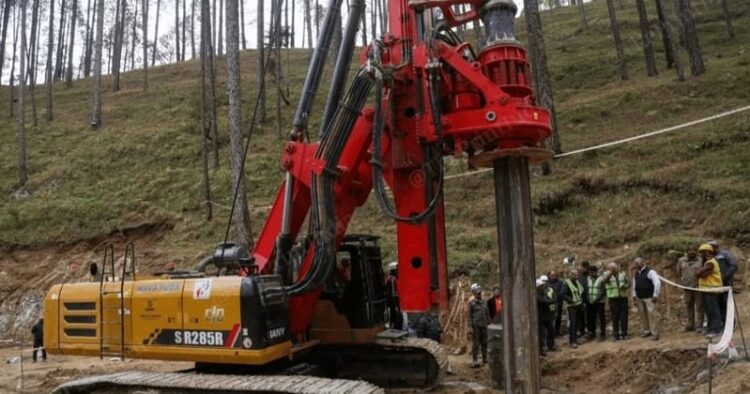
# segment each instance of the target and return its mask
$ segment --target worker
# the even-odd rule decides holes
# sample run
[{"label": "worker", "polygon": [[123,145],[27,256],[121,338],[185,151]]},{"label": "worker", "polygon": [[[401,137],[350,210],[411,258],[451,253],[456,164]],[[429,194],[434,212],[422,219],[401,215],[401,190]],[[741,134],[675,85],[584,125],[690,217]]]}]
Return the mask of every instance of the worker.
[{"label": "worker", "polygon": [[540,278],[536,280],[538,315],[539,341],[540,347],[540,355],[545,357],[546,353],[544,349],[546,345],[548,351],[556,351],[555,340],[554,322],[556,303],[557,305],[556,297],[553,289],[547,286],[547,281]]},{"label": "worker", "polygon": [[660,337],[660,315],[657,306],[657,302],[660,292],[661,282],[656,271],[647,266],[643,258],[639,257],[633,260],[632,268],[634,273],[633,278],[633,291],[632,295],[634,304],[640,308],[642,317],[643,333],[642,337],[646,338],[651,336],[654,341],[658,341]]},{"label": "worker", "polygon": [[493,288],[493,297],[487,300],[487,306],[491,322],[500,321],[500,313],[502,310],[502,296],[501,292],[500,287],[497,286]]},{"label": "worker", "polygon": [[[714,257],[719,265],[721,273],[723,285],[731,287],[734,280],[734,276],[738,269],[736,257],[729,251],[721,248],[718,242],[713,240],[707,242],[714,249]],[[721,315],[721,320],[722,322],[726,320],[726,313],[728,296],[728,292],[722,292],[719,296],[719,303]]]},{"label": "worker", "polygon": [[590,265],[589,261],[583,261],[579,270],[579,281],[583,288],[581,296],[582,303],[582,307],[578,309],[578,337],[584,339],[588,325],[587,323],[589,318],[588,313],[588,291],[587,287],[588,283],[588,276]]},{"label": "worker", "polygon": [[548,278],[547,286],[553,290],[555,294],[556,303],[555,308],[555,315],[554,322],[555,336],[561,336],[562,313],[563,301],[561,295],[563,283],[559,278],[557,272],[552,269],[548,274]]},{"label": "worker", "polygon": [[[683,295],[686,311],[686,323],[684,329],[687,332],[697,330],[700,334],[703,329],[704,314],[703,297],[699,291],[685,289]],[[703,267],[703,262],[695,250],[689,250],[687,254],[679,259],[677,264],[678,276],[680,277],[681,285],[687,287],[694,289],[698,287],[698,272]]]},{"label": "worker", "polygon": [[41,351],[43,361],[46,361],[47,357],[47,353],[43,342],[44,335],[43,331],[44,325],[44,319],[40,318],[36,324],[31,328],[31,332],[33,336],[33,344],[32,361],[35,363],[37,360],[37,352]]},{"label": "worker", "polygon": [[173,262],[171,261],[167,263],[165,267],[165,271],[169,273],[174,272],[176,268],[176,264]]},{"label": "worker", "polygon": [[432,312],[428,312],[421,315],[417,323],[416,328],[417,337],[431,339],[439,343],[442,343],[442,335],[443,331],[442,326],[436,313]]},{"label": "worker", "polygon": [[604,272],[601,278],[601,282],[603,283],[610,308],[612,322],[614,341],[629,339],[628,334],[628,317],[629,312],[628,299],[628,290],[630,286],[628,278],[626,273],[621,271],[619,266],[616,262],[612,262],[607,265],[607,271]]},{"label": "worker", "polygon": [[572,348],[577,348],[580,344],[578,341],[578,337],[579,331],[578,326],[581,322],[579,321],[580,311],[583,307],[582,302],[582,297],[584,290],[582,285],[578,279],[580,274],[574,269],[570,271],[569,278],[565,280],[561,296],[564,300],[567,306],[569,323],[569,343]]},{"label": "worker", "polygon": [[708,338],[716,337],[720,333],[723,320],[720,313],[719,298],[721,293],[707,291],[703,291],[722,287],[723,285],[719,264],[715,257],[715,250],[710,244],[706,243],[700,246],[698,250],[704,263],[701,269],[697,272],[698,286],[702,293],[704,301],[704,306],[708,321],[706,336]]},{"label": "worker", "polygon": [[587,316],[589,339],[593,340],[596,339],[596,327],[598,322],[600,327],[600,332],[599,341],[605,340],[606,336],[605,305],[606,296],[601,279],[598,273],[598,267],[594,265],[589,267],[589,274],[587,278],[588,283],[586,287],[588,295]]},{"label": "worker", "polygon": [[389,318],[389,327],[392,329],[403,330],[403,316],[400,309],[400,301],[398,291],[398,270],[397,272],[398,262],[391,262],[388,266],[389,273],[385,283],[386,287],[386,300]]},{"label": "worker", "polygon": [[479,367],[478,358],[479,351],[481,347],[482,361],[483,365],[487,363],[487,327],[490,321],[489,312],[487,308],[487,304],[482,300],[481,287],[479,284],[475,283],[469,287],[473,295],[469,303],[469,321],[471,325],[472,333],[472,341],[472,368]]}]

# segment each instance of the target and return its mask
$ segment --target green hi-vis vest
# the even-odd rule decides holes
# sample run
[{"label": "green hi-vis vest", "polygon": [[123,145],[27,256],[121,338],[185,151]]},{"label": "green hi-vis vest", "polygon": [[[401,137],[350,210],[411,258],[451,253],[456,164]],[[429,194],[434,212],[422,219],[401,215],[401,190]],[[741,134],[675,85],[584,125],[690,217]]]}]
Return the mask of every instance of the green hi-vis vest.
[{"label": "green hi-vis vest", "polygon": [[572,302],[568,302],[568,306],[576,306],[581,305],[582,301],[581,298],[581,294],[583,291],[582,285],[577,280],[575,285],[569,278],[565,280],[566,285],[571,293]]},{"label": "green hi-vis vest", "polygon": [[[554,289],[550,288],[552,287],[547,287],[546,292],[546,297],[547,295],[548,299],[553,300],[555,299],[555,294]],[[551,312],[555,312],[556,310],[556,303],[553,303],[549,305],[549,309]]]},{"label": "green hi-vis vest", "polygon": [[593,304],[599,298],[601,294],[601,281],[600,283],[601,276],[593,280],[589,275],[588,279],[588,298],[589,302]]},{"label": "green hi-vis vest", "polygon": [[607,298],[628,297],[628,291],[629,281],[627,276],[624,272],[620,272],[615,275],[611,275],[608,281],[605,285]]}]

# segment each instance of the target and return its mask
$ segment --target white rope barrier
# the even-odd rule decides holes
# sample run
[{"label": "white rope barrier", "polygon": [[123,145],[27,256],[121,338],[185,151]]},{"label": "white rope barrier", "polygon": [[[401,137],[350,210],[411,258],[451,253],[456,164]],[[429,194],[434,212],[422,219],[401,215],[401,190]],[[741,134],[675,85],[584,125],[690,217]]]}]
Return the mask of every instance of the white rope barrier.
[{"label": "white rope barrier", "polygon": [[728,286],[712,288],[692,288],[678,284],[657,274],[657,276],[661,281],[678,288],[685,290],[708,293],[721,293],[728,292],[726,314],[723,332],[718,342],[714,343],[709,342],[707,350],[707,357],[712,358],[728,349],[732,349],[736,352],[735,346],[732,340],[735,321],[735,303],[732,288]]}]

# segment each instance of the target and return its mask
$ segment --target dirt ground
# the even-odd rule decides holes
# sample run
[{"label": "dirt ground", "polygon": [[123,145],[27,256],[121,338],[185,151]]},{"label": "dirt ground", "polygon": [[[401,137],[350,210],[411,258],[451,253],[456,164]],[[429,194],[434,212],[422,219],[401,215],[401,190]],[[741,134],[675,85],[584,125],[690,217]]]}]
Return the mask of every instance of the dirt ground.
[{"label": "dirt ground", "polygon": [[[548,393],[584,393],[599,392],[622,393],[707,393],[708,363],[706,357],[706,340],[697,333],[666,333],[660,342],[639,338],[616,342],[610,340],[587,342],[576,350],[568,347],[564,338],[558,338],[559,350],[551,353],[542,360],[542,386]],[[131,370],[140,370],[164,372],[191,369],[192,363],[137,360],[114,361],[109,359],[50,355],[46,362],[31,363],[31,354],[25,351],[23,364],[5,362],[19,355],[19,347],[12,346],[0,349],[0,393],[29,393],[48,392],[58,385],[70,380],[87,376]],[[453,374],[446,376],[432,392],[447,393],[499,393],[503,391],[491,390],[488,367],[471,368],[471,356],[467,354],[449,356]],[[746,379],[750,371],[750,363],[742,359],[729,362],[724,359],[714,360],[714,378],[712,382],[714,393],[750,393],[750,382]],[[741,338],[738,330],[735,334],[735,342],[741,352]],[[414,392],[394,389],[395,393]]]}]

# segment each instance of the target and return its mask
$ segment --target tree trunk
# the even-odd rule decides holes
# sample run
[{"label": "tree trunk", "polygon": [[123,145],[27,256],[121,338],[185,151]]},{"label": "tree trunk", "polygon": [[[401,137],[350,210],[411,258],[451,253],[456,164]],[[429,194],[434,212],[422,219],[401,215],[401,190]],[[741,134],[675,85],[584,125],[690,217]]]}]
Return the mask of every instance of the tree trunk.
[{"label": "tree trunk", "polygon": [[27,47],[26,32],[26,12],[27,0],[20,0],[21,34],[20,74],[19,83],[19,110],[18,123],[19,127],[18,132],[18,162],[19,182],[20,186],[24,186],[28,179],[28,173],[26,151],[25,126],[25,84]]},{"label": "tree trunk", "polygon": [[[218,22],[217,17],[218,13],[217,4],[217,0],[213,0],[212,13],[213,18],[212,31],[212,50],[216,51],[218,42],[217,41],[217,32]],[[213,53],[216,54],[216,52]]]},{"label": "tree trunk", "polygon": [[666,54],[667,66],[674,69],[679,81],[684,81],[684,74],[682,65],[677,52],[677,45],[674,44],[670,24],[664,11],[664,0],[655,0],[656,2],[657,11],[659,14],[659,22]]},{"label": "tree trunk", "polygon": [[244,0],[240,0],[239,2],[240,6],[240,19],[241,33],[241,37],[242,49],[245,50],[247,49],[246,42],[245,26],[244,9]]},{"label": "tree trunk", "polygon": [[37,126],[38,121],[35,94],[38,53],[39,29],[40,23],[38,22],[39,14],[39,0],[34,0],[32,14],[32,18],[31,31],[29,64],[27,66],[27,72],[29,80],[29,89],[32,111],[33,127]]},{"label": "tree trunk", "polygon": [[[258,67],[256,75],[257,75],[258,87],[260,89],[265,86],[262,81],[265,79],[265,70],[264,66],[265,52],[264,48],[265,44],[264,37],[265,30],[264,21],[264,1],[257,1],[257,39],[258,57],[257,61]],[[265,122],[266,116],[266,93],[264,88],[259,93],[260,95],[258,113],[258,122],[262,124]]]},{"label": "tree trunk", "polygon": [[680,23],[680,29],[685,41],[685,48],[689,55],[691,72],[694,77],[705,73],[706,69],[703,60],[696,28],[691,9],[689,0],[676,0],[677,13]]},{"label": "tree trunk", "polygon": [[212,204],[209,173],[208,168],[208,149],[207,140],[211,127],[211,123],[210,119],[211,115],[208,105],[208,101],[206,89],[206,69],[213,66],[206,66],[211,55],[210,10],[209,0],[201,0],[201,36],[200,43],[201,65],[201,138],[202,160],[202,185],[204,202],[206,210],[206,221],[212,221]]},{"label": "tree trunk", "polygon": [[73,75],[73,60],[74,54],[75,36],[75,32],[77,16],[77,10],[78,2],[77,0],[73,0],[72,9],[70,33],[70,38],[68,44],[68,64],[65,79],[66,83],[66,87],[71,88],[73,84],[72,85]]},{"label": "tree trunk", "polygon": [[665,56],[667,68],[673,68],[675,61],[675,52],[671,37],[669,23],[665,13],[663,0],[655,0],[658,20],[663,44],[665,51]]},{"label": "tree trunk", "polygon": [[191,48],[191,54],[193,59],[196,58],[195,35],[194,23],[195,19],[195,8],[196,0],[191,0],[191,5],[190,26]]},{"label": "tree trunk", "polygon": [[377,22],[378,17],[379,7],[376,1],[377,0],[371,0],[371,27],[373,39],[374,40],[380,37],[377,32],[378,23]]},{"label": "tree trunk", "polygon": [[180,33],[179,24],[179,4],[180,0],[174,0],[175,4],[175,62],[180,62],[180,36],[179,31]]},{"label": "tree trunk", "polygon": [[735,38],[735,33],[732,25],[731,14],[728,5],[728,0],[721,0],[720,2],[724,19],[726,24],[727,31],[730,38]]},{"label": "tree trunk", "polygon": [[[215,37],[215,30],[211,24],[212,18],[210,7],[209,0],[202,0],[201,4],[202,8],[201,12],[202,22],[205,23],[205,31],[207,43],[207,67],[209,71],[209,88],[211,116],[209,120],[210,124],[210,130],[213,148],[213,169],[218,169],[220,165],[219,154],[220,145],[218,135],[216,87],[216,77],[215,52],[213,45],[213,37]],[[205,13],[205,19],[203,16]]]},{"label": "tree trunk", "polygon": [[320,10],[321,8],[318,0],[315,0],[315,25],[316,37],[318,37],[320,33],[320,18],[321,20]]},{"label": "tree trunk", "polygon": [[217,52],[219,56],[222,56],[224,53],[223,36],[224,32],[223,22],[224,24],[224,0],[219,0],[219,23],[217,33],[218,45]]},{"label": "tree trunk", "polygon": [[91,0],[87,0],[87,14],[85,39],[84,60],[83,64],[84,72],[84,77],[89,77],[91,69],[92,30],[91,25],[92,27],[94,13],[91,6]]},{"label": "tree trunk", "polygon": [[9,110],[10,118],[14,117],[14,112],[15,90],[14,86],[16,77],[15,72],[15,67],[17,55],[19,27],[20,11],[20,7],[15,10],[16,13],[13,20],[14,29],[13,36],[13,47],[11,59],[10,82],[10,89]]},{"label": "tree trunk", "polygon": [[142,42],[143,64],[143,90],[146,91],[148,90],[148,39],[147,41],[148,33],[148,10],[149,6],[148,1],[150,0],[142,0],[142,34],[143,38]]},{"label": "tree trunk", "polygon": [[157,53],[158,41],[159,19],[160,15],[160,6],[161,0],[157,0],[156,13],[156,17],[154,33],[154,38],[153,42],[151,66],[153,67],[155,65],[156,53]]},{"label": "tree trunk", "polygon": [[116,24],[115,34],[117,37],[115,40],[115,46],[112,57],[113,75],[113,91],[116,92],[120,90],[120,77],[121,65],[125,62],[122,62],[122,50],[124,42],[125,20],[127,5],[127,0],[121,0],[121,5],[120,9],[121,15],[119,18],[119,23]]},{"label": "tree trunk", "polygon": [[272,46],[268,50],[274,50],[275,66],[276,71],[274,76],[276,88],[276,104],[275,108],[276,112],[276,131],[280,138],[284,138],[281,129],[281,112],[282,82],[281,78],[282,74],[281,43],[282,45],[281,30],[281,8],[283,5],[282,0],[274,0],[271,4],[275,4],[275,9],[273,9],[272,16],[273,16],[271,33],[273,34]]},{"label": "tree trunk", "polygon": [[186,61],[186,22],[187,18],[186,7],[186,0],[183,0],[182,7],[182,20],[181,27],[182,31],[181,36],[182,45],[181,52],[181,61]]},{"label": "tree trunk", "polygon": [[311,8],[311,0],[304,0],[304,7],[306,27],[307,39],[308,47],[311,51],[313,47],[312,28],[312,22],[311,15],[312,17]]},{"label": "tree trunk", "polygon": [[64,47],[65,18],[66,10],[66,0],[62,0],[61,4],[60,15],[60,20],[58,28],[58,43],[56,61],[54,76],[54,80],[58,81],[62,80],[63,75],[62,74]]},{"label": "tree trunk", "polygon": [[584,6],[584,2],[581,0],[582,1],[578,1],[577,7],[578,9],[580,21],[580,30],[584,30],[588,28],[587,18],[585,12]]},{"label": "tree trunk", "polygon": [[534,87],[536,102],[543,107],[549,110],[551,118],[551,134],[545,144],[557,154],[562,153],[552,87],[547,64],[546,51],[545,47],[538,1],[536,0],[524,0],[524,12],[528,37],[528,46],[531,63],[532,79],[534,83]]},{"label": "tree trunk", "polygon": [[2,73],[4,65],[6,44],[7,30],[9,18],[11,11],[11,4],[12,0],[4,0],[3,15],[2,30],[0,40],[0,80],[2,80]]},{"label": "tree trunk", "polygon": [[97,8],[96,41],[95,47],[93,100],[92,119],[91,121],[92,129],[99,129],[101,126],[101,110],[102,100],[101,96],[102,80],[103,31],[104,7],[104,0],[98,0]]},{"label": "tree trunk", "polygon": [[[46,98],[46,118],[47,122],[51,122],[53,119],[53,98],[52,94],[53,82],[53,70],[52,59],[54,48],[54,27],[53,29],[54,21],[54,1],[50,1],[48,37],[48,43],[45,76]],[[0,64],[2,63],[0,59]]]},{"label": "tree trunk", "polygon": [[361,29],[362,47],[366,47],[368,43],[367,31],[366,10],[362,10],[361,21]]},{"label": "tree trunk", "polygon": [[647,76],[655,76],[658,74],[653,47],[652,39],[650,29],[650,25],[644,0],[636,0],[636,4],[639,18],[639,24],[641,32],[643,48],[646,66]]},{"label": "tree trunk", "polygon": [[290,46],[291,48],[295,48],[295,24],[296,6],[296,2],[295,0],[291,0],[291,19],[290,42]]},{"label": "tree trunk", "polygon": [[233,175],[233,188],[238,192],[234,195],[236,207],[233,217],[236,245],[243,247],[252,248],[253,242],[250,227],[250,218],[242,166],[244,154],[243,143],[241,97],[239,46],[238,8],[237,0],[227,0],[226,15],[227,43],[227,80],[229,104],[229,118],[231,163]]},{"label": "tree trunk", "polygon": [[131,62],[130,70],[135,70],[135,60],[136,38],[137,17],[138,7],[138,1],[134,0],[134,10],[132,18],[131,44],[131,54],[130,58]]},{"label": "tree trunk", "polygon": [[629,79],[623,44],[621,37],[619,23],[616,16],[616,12],[614,7],[613,0],[606,0],[607,7],[609,15],[611,28],[616,52],[619,74],[621,80],[627,80]]}]

